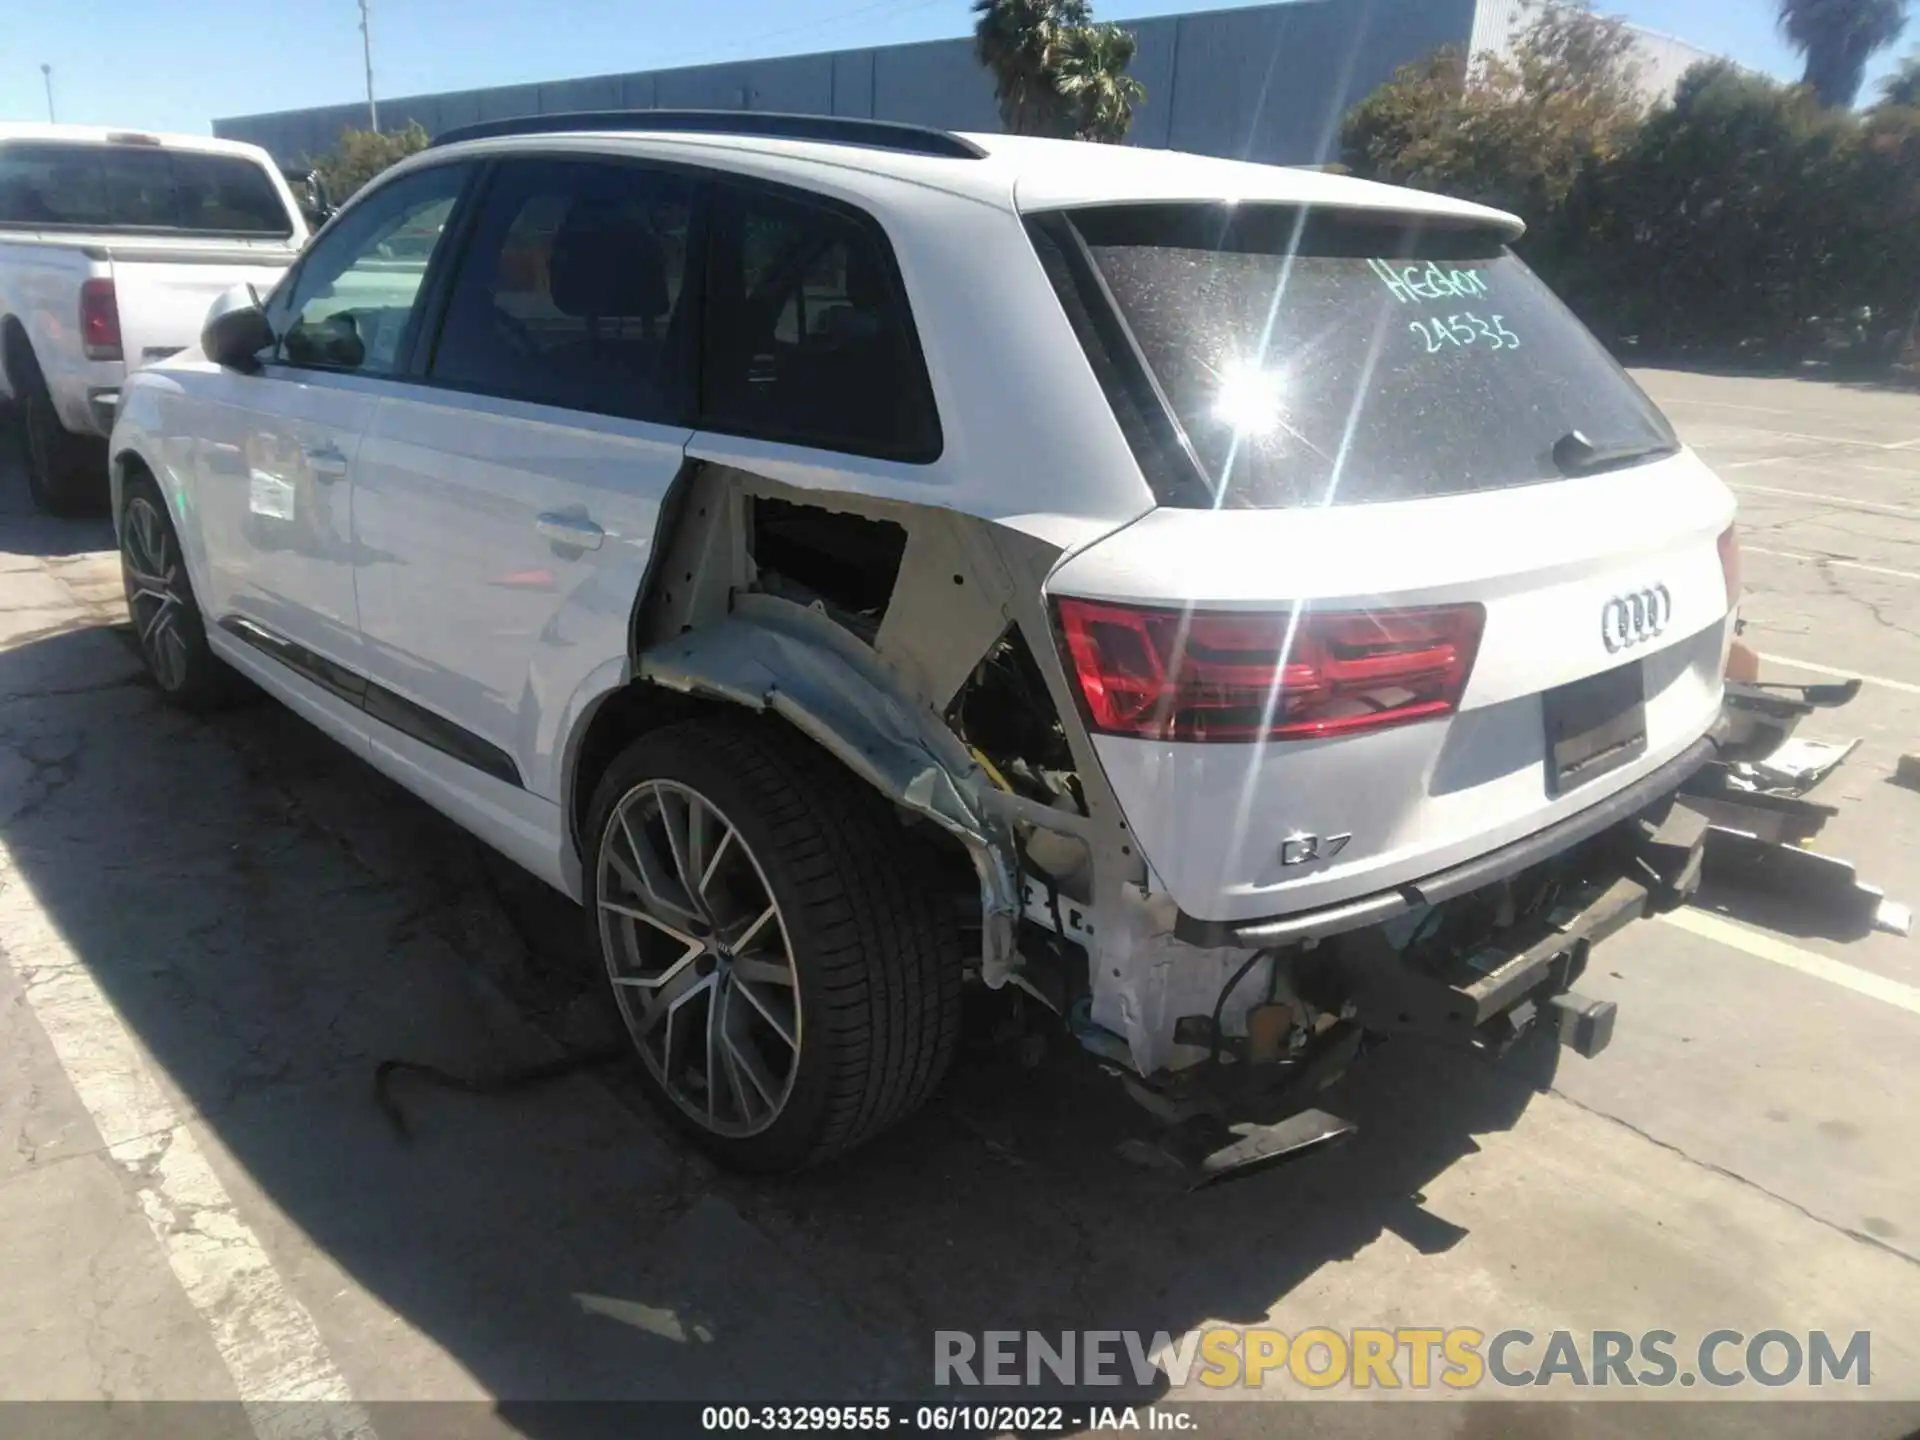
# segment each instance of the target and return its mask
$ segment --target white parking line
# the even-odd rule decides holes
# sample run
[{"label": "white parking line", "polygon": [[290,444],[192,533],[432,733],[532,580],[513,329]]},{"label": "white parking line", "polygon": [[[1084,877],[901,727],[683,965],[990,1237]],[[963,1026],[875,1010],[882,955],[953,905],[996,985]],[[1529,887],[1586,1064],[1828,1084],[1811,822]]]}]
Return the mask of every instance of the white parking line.
[{"label": "white parking line", "polygon": [[1920,581],[1920,573],[1878,566],[1833,556],[1775,550],[1743,543],[1740,547],[1742,554],[1754,554],[1859,571],[1905,580]]},{"label": "white parking line", "polygon": [[1913,467],[1894,467],[1875,464],[1860,460],[1848,459],[1844,462],[1850,469],[1895,475],[1912,480],[1920,480],[1920,470]]},{"label": "white parking line", "polygon": [[[1762,426],[1742,426],[1726,428],[1769,437],[1798,439],[1821,445],[1847,447],[1882,452],[1906,451],[1920,444],[1920,437],[1894,442],[1879,442],[1852,437],[1844,437],[1779,429]],[[1811,456],[1781,458],[1817,458]],[[1707,444],[1724,443],[1709,440]]]},{"label": "white parking line", "polygon": [[[1741,427],[1762,434],[1802,439],[1824,444],[1842,445],[1887,451],[1908,449],[1920,444],[1920,437],[1894,442],[1878,442],[1851,437],[1830,436],[1754,425]],[[1675,398],[1655,401],[1663,408],[1672,405],[1696,405],[1769,414],[1779,416],[1784,412],[1782,408],[1693,399]]]},{"label": "white parking line", "polygon": [[1907,1011],[1920,1015],[1920,989],[1777,939],[1702,910],[1683,908],[1660,917],[1678,928]]},{"label": "white parking line", "polygon": [[1716,471],[1735,471],[1796,461],[1826,465],[1841,464],[1852,470],[1889,474],[1920,481],[1920,469],[1879,465],[1849,457],[1838,457],[1815,454],[1795,453],[1728,462],[1710,462]]},{"label": "white parking line", "polygon": [[1808,460],[1816,457],[1797,455],[1778,455],[1733,462],[1712,464],[1715,471],[1735,471],[1782,463],[1793,460]]},{"label": "white parking line", "polygon": [[256,1435],[262,1440],[373,1440],[374,1431],[336,1368],[307,1310],[288,1292],[254,1232],[247,1226],[109,999],[37,903],[5,845],[0,842],[0,946],[18,974],[25,996],[114,1162],[126,1170],[150,1228],[187,1297],[206,1322]]},{"label": "white parking line", "polygon": [[1707,399],[1677,396],[1664,398],[1655,396],[1656,403],[1663,407],[1675,404],[1684,404],[1779,415],[1785,407],[1777,406],[1767,406]]},{"label": "white parking line", "polygon": [[1736,491],[1799,499],[1843,506],[1920,519],[1920,508],[1859,499],[1852,497],[1756,485],[1746,482],[1731,483]]},{"label": "white parking line", "polygon": [[1773,664],[1782,665],[1824,675],[1846,679],[1858,678],[1868,684],[1912,694],[1920,695],[1920,684],[1864,674],[1856,670],[1843,669],[1772,653],[1760,652],[1758,658]]}]

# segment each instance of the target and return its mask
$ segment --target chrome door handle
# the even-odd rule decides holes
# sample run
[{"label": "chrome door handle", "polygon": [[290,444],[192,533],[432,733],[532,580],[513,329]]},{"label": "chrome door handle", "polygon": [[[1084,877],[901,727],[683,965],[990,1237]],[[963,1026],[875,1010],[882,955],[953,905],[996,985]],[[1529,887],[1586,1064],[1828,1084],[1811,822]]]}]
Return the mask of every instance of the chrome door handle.
[{"label": "chrome door handle", "polygon": [[546,513],[537,516],[536,529],[541,536],[554,544],[581,549],[598,549],[604,540],[605,532],[601,526],[584,516]]},{"label": "chrome door handle", "polygon": [[309,466],[316,479],[329,483],[342,478],[346,475],[348,467],[347,457],[335,446],[329,443],[322,446],[307,448],[305,454]]}]

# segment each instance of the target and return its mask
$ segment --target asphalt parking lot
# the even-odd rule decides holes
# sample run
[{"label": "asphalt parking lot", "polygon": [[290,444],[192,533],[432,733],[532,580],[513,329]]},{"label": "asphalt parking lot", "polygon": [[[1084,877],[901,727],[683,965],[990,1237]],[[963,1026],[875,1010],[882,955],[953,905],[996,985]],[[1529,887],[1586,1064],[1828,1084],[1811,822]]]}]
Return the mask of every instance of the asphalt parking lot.
[{"label": "asphalt parking lot", "polygon": [[[1420,1326],[1676,1332],[1684,1347],[1713,1330],[1872,1333],[1870,1386],[1635,1390],[1631,1398],[1866,1399],[1902,1407],[1581,1409],[1527,1424],[1540,1433],[1698,1431],[1897,1435],[1920,1425],[1920,942],[1840,932],[1778,896],[1741,894],[1631,930],[1599,951],[1583,989],[1621,1005],[1615,1043],[1594,1061],[1532,1049],[1511,1066],[1395,1045],[1343,1082],[1330,1105],[1363,1127],[1343,1150],[1194,1196],[1117,1157],[1136,1115],[1063,1055],[1027,1068],[983,1040],[927,1114],[831,1171],[756,1185],[712,1173],[657,1125],[618,1066],[505,1097],[408,1088],[404,1140],[371,1100],[372,1067],[395,1056],[476,1072],[604,1042],[612,1025],[572,910],[272,703],[201,721],[169,711],[142,682],[127,640],[108,525],[33,517],[10,450],[0,474],[0,1317],[0,1400],[247,1400],[196,1420],[195,1433],[272,1434],[275,1403],[325,1399],[334,1433],[406,1434],[417,1422],[388,1402],[453,1399],[475,1426],[549,1434],[541,1400],[859,1398],[917,1394],[930,1383],[934,1331]],[[1802,732],[1863,742],[1817,796],[1841,808],[1821,841],[1897,899],[1920,902],[1920,794],[1892,782],[1899,755],[1920,749],[1920,394],[1823,382],[1644,371],[1640,380],[1741,495],[1750,632],[1773,679],[1867,677],[1861,697]],[[1286,1427],[1385,1433],[1380,1410],[1328,1405]],[[1428,1433],[1513,1433],[1475,1411],[1423,1410]],[[1241,1407],[1208,1433],[1279,1433],[1281,1414]],[[1277,1372],[1258,1398],[1308,1393]],[[1197,1383],[1167,1398],[1217,1399]]]}]

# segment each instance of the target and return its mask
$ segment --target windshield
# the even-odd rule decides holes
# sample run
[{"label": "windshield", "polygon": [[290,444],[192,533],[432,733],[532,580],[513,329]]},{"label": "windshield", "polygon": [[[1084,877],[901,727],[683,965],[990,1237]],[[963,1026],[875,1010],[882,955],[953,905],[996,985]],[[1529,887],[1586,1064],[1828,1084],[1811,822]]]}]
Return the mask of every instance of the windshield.
[{"label": "windshield", "polygon": [[287,208],[263,167],[243,157],[163,149],[150,146],[19,143],[0,146],[0,225],[98,230],[141,230],[174,233],[287,238],[293,229]]},{"label": "windshield", "polygon": [[[1125,332],[1109,327],[1123,353],[1092,357],[1110,392],[1131,365],[1172,411],[1185,464],[1146,466],[1150,479],[1183,471],[1187,484],[1160,496],[1164,503],[1259,508],[1421,498],[1534,483],[1574,473],[1568,454],[1602,453],[1616,466],[1672,452],[1678,445],[1662,416],[1589,333],[1516,256],[1485,232],[1425,228],[1353,214],[1265,206],[1142,205],[1077,211],[1041,220],[1034,232],[1058,284],[1076,269],[1095,294],[1067,300],[1070,315],[1108,306],[1125,319]],[[1080,322],[1081,338],[1098,347],[1099,326]],[[1122,414],[1131,438],[1149,427]]]}]

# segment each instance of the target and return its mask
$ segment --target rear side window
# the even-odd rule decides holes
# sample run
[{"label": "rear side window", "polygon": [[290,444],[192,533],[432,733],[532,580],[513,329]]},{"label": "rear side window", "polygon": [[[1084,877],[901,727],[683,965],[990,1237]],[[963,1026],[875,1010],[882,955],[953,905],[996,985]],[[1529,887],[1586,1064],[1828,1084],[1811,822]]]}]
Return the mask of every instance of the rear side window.
[{"label": "rear side window", "polygon": [[245,158],[128,144],[83,145],[18,142],[0,146],[0,224],[36,227],[90,229],[130,229],[194,234],[286,238],[293,232],[289,211],[263,167]]},{"label": "rear side window", "polygon": [[692,408],[689,354],[697,308],[688,280],[694,185],[685,177],[630,165],[541,161],[504,163],[490,191],[457,277],[430,370],[433,379],[455,387],[574,409],[660,422],[681,421]]},{"label": "rear side window", "polygon": [[922,462],[936,458],[942,446],[926,369],[890,249],[876,223],[845,209],[770,191],[719,184],[710,228],[707,319],[703,345],[702,422],[705,427],[830,450]]},{"label": "rear side window", "polygon": [[1143,392],[1172,413],[1185,462],[1179,485],[1154,478],[1167,470],[1164,447],[1142,463],[1165,504],[1266,508],[1421,498],[1528,484],[1672,453],[1678,445],[1665,420],[1591,335],[1516,256],[1485,232],[1446,230],[1337,212],[1258,206],[1153,205],[1101,208],[1042,218],[1035,234],[1071,251],[1072,264],[1049,266],[1059,285],[1074,287],[1068,307],[1105,306],[1123,324],[1075,327],[1091,350],[1107,343],[1095,362],[1124,420]]}]

